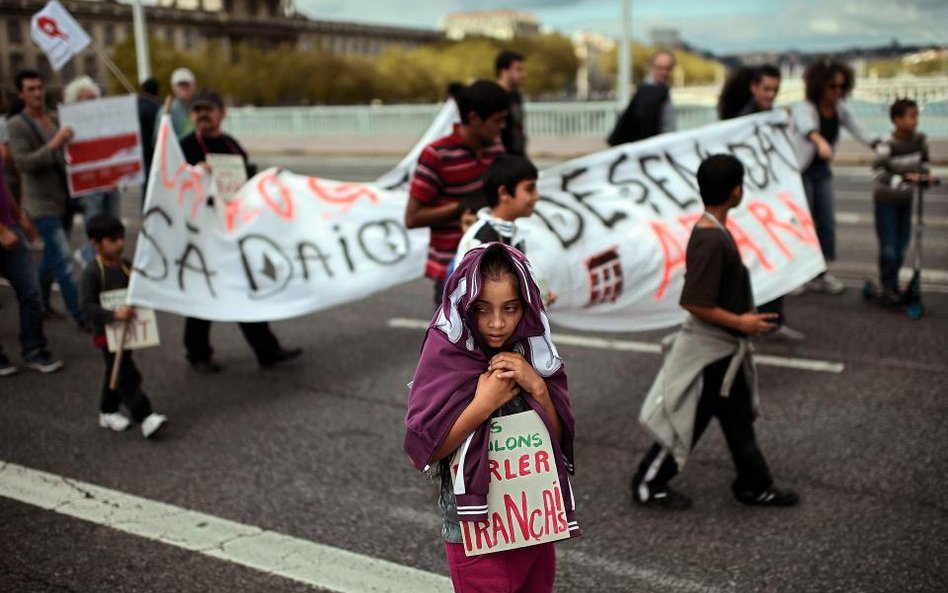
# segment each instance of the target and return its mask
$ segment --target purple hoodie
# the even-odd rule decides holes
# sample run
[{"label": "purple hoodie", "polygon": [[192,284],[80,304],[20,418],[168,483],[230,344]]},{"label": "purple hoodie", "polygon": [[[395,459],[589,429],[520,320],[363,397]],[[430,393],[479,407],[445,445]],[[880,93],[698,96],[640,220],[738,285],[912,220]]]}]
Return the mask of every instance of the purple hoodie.
[{"label": "purple hoodie", "polygon": [[[541,296],[528,260],[519,250],[499,243],[490,243],[477,247],[466,254],[446,283],[442,304],[436,312],[427,331],[411,388],[405,420],[407,428],[404,447],[418,469],[426,471],[434,461],[433,456],[462,412],[473,400],[479,376],[488,369],[489,356],[476,329],[472,306],[479,296],[483,281],[479,270],[482,259],[489,250],[504,250],[517,272],[524,312],[520,322],[505,346],[523,354],[544,380],[561,423],[562,441],[551,439],[571,537],[581,535],[574,515],[575,503],[568,475],[573,473],[574,418],[569,399],[565,369],[553,343]],[[463,465],[463,492],[455,492],[459,517],[466,521],[487,521],[486,504],[490,480],[488,464],[489,420],[478,428],[469,439]],[[555,433],[541,406],[531,397],[525,394],[524,399],[543,421],[550,435]]]}]

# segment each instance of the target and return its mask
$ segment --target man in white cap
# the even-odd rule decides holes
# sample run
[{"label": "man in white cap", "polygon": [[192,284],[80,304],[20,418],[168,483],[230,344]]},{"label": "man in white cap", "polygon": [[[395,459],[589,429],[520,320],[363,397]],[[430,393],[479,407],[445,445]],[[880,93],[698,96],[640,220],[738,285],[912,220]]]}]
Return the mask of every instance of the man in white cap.
[{"label": "man in white cap", "polygon": [[[172,102],[170,114],[172,126],[179,140],[186,136],[194,131],[194,124],[190,116],[189,104],[196,90],[196,78],[193,72],[187,68],[180,67],[174,70],[170,79],[172,91],[174,98]],[[158,124],[160,126],[160,117]]]}]

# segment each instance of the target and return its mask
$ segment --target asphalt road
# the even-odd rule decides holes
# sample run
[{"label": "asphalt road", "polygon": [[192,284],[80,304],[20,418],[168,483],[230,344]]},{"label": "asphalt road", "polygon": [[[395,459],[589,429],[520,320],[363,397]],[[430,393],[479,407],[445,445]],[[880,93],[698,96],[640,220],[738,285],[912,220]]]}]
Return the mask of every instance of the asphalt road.
[{"label": "asphalt road", "polygon": [[[719,430],[711,428],[676,485],[695,499],[694,509],[674,515],[630,506],[628,478],[649,441],[634,419],[661,361],[653,354],[562,343],[578,425],[575,489],[585,536],[559,545],[557,591],[674,592],[942,592],[948,588],[948,461],[944,428],[948,412],[948,203],[944,189],[932,193],[926,239],[926,316],[918,321],[862,303],[856,287],[876,261],[867,176],[861,169],[837,171],[840,224],[840,261],[833,265],[851,286],[842,296],[808,295],[787,298],[788,319],[809,338],[800,344],[760,342],[760,353],[790,359],[843,363],[839,373],[761,365],[762,415],[757,425],[759,441],[779,484],[796,487],[804,499],[797,509],[746,509],[729,496],[732,466]],[[162,440],[148,443],[135,432],[107,433],[95,424],[102,363],[87,337],[65,321],[46,325],[55,353],[67,361],[64,371],[48,376],[27,372],[0,381],[0,489],[10,463],[445,576],[447,572],[439,540],[435,487],[406,463],[401,447],[406,387],[417,360],[422,331],[389,320],[423,320],[430,315],[430,284],[419,280],[348,306],[273,325],[284,345],[304,347],[304,357],[276,370],[259,370],[234,324],[215,324],[212,339],[226,371],[216,378],[193,373],[182,360],[182,319],[159,314],[163,345],[136,356],[154,405],[172,420]],[[0,592],[196,591],[300,592],[315,590],[305,584],[219,558],[152,539],[0,496]],[[287,168],[336,179],[369,180],[392,164],[392,159],[301,159]],[[8,353],[16,353],[16,308],[11,289],[0,286],[0,335]],[[594,336],[654,344],[666,332]],[[410,585],[392,580],[392,591],[411,591]],[[582,333],[554,328],[554,337]],[[86,493],[88,504],[109,498]]]}]

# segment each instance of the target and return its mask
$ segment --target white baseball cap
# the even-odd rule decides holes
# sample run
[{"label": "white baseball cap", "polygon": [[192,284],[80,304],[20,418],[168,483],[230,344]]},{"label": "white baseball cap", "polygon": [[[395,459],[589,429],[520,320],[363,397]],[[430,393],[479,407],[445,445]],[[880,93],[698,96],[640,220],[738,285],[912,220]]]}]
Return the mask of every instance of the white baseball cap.
[{"label": "white baseball cap", "polygon": [[196,82],[196,78],[193,72],[187,68],[181,68],[174,70],[171,76],[171,85],[174,86],[181,83],[193,84]]}]

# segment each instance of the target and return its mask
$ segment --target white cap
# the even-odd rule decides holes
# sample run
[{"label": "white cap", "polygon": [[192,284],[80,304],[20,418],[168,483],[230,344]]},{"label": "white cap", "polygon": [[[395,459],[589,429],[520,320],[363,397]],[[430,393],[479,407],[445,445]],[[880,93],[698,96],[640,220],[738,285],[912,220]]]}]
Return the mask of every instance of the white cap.
[{"label": "white cap", "polygon": [[171,74],[171,85],[174,86],[181,83],[195,84],[196,78],[193,72],[186,68],[178,68]]}]

